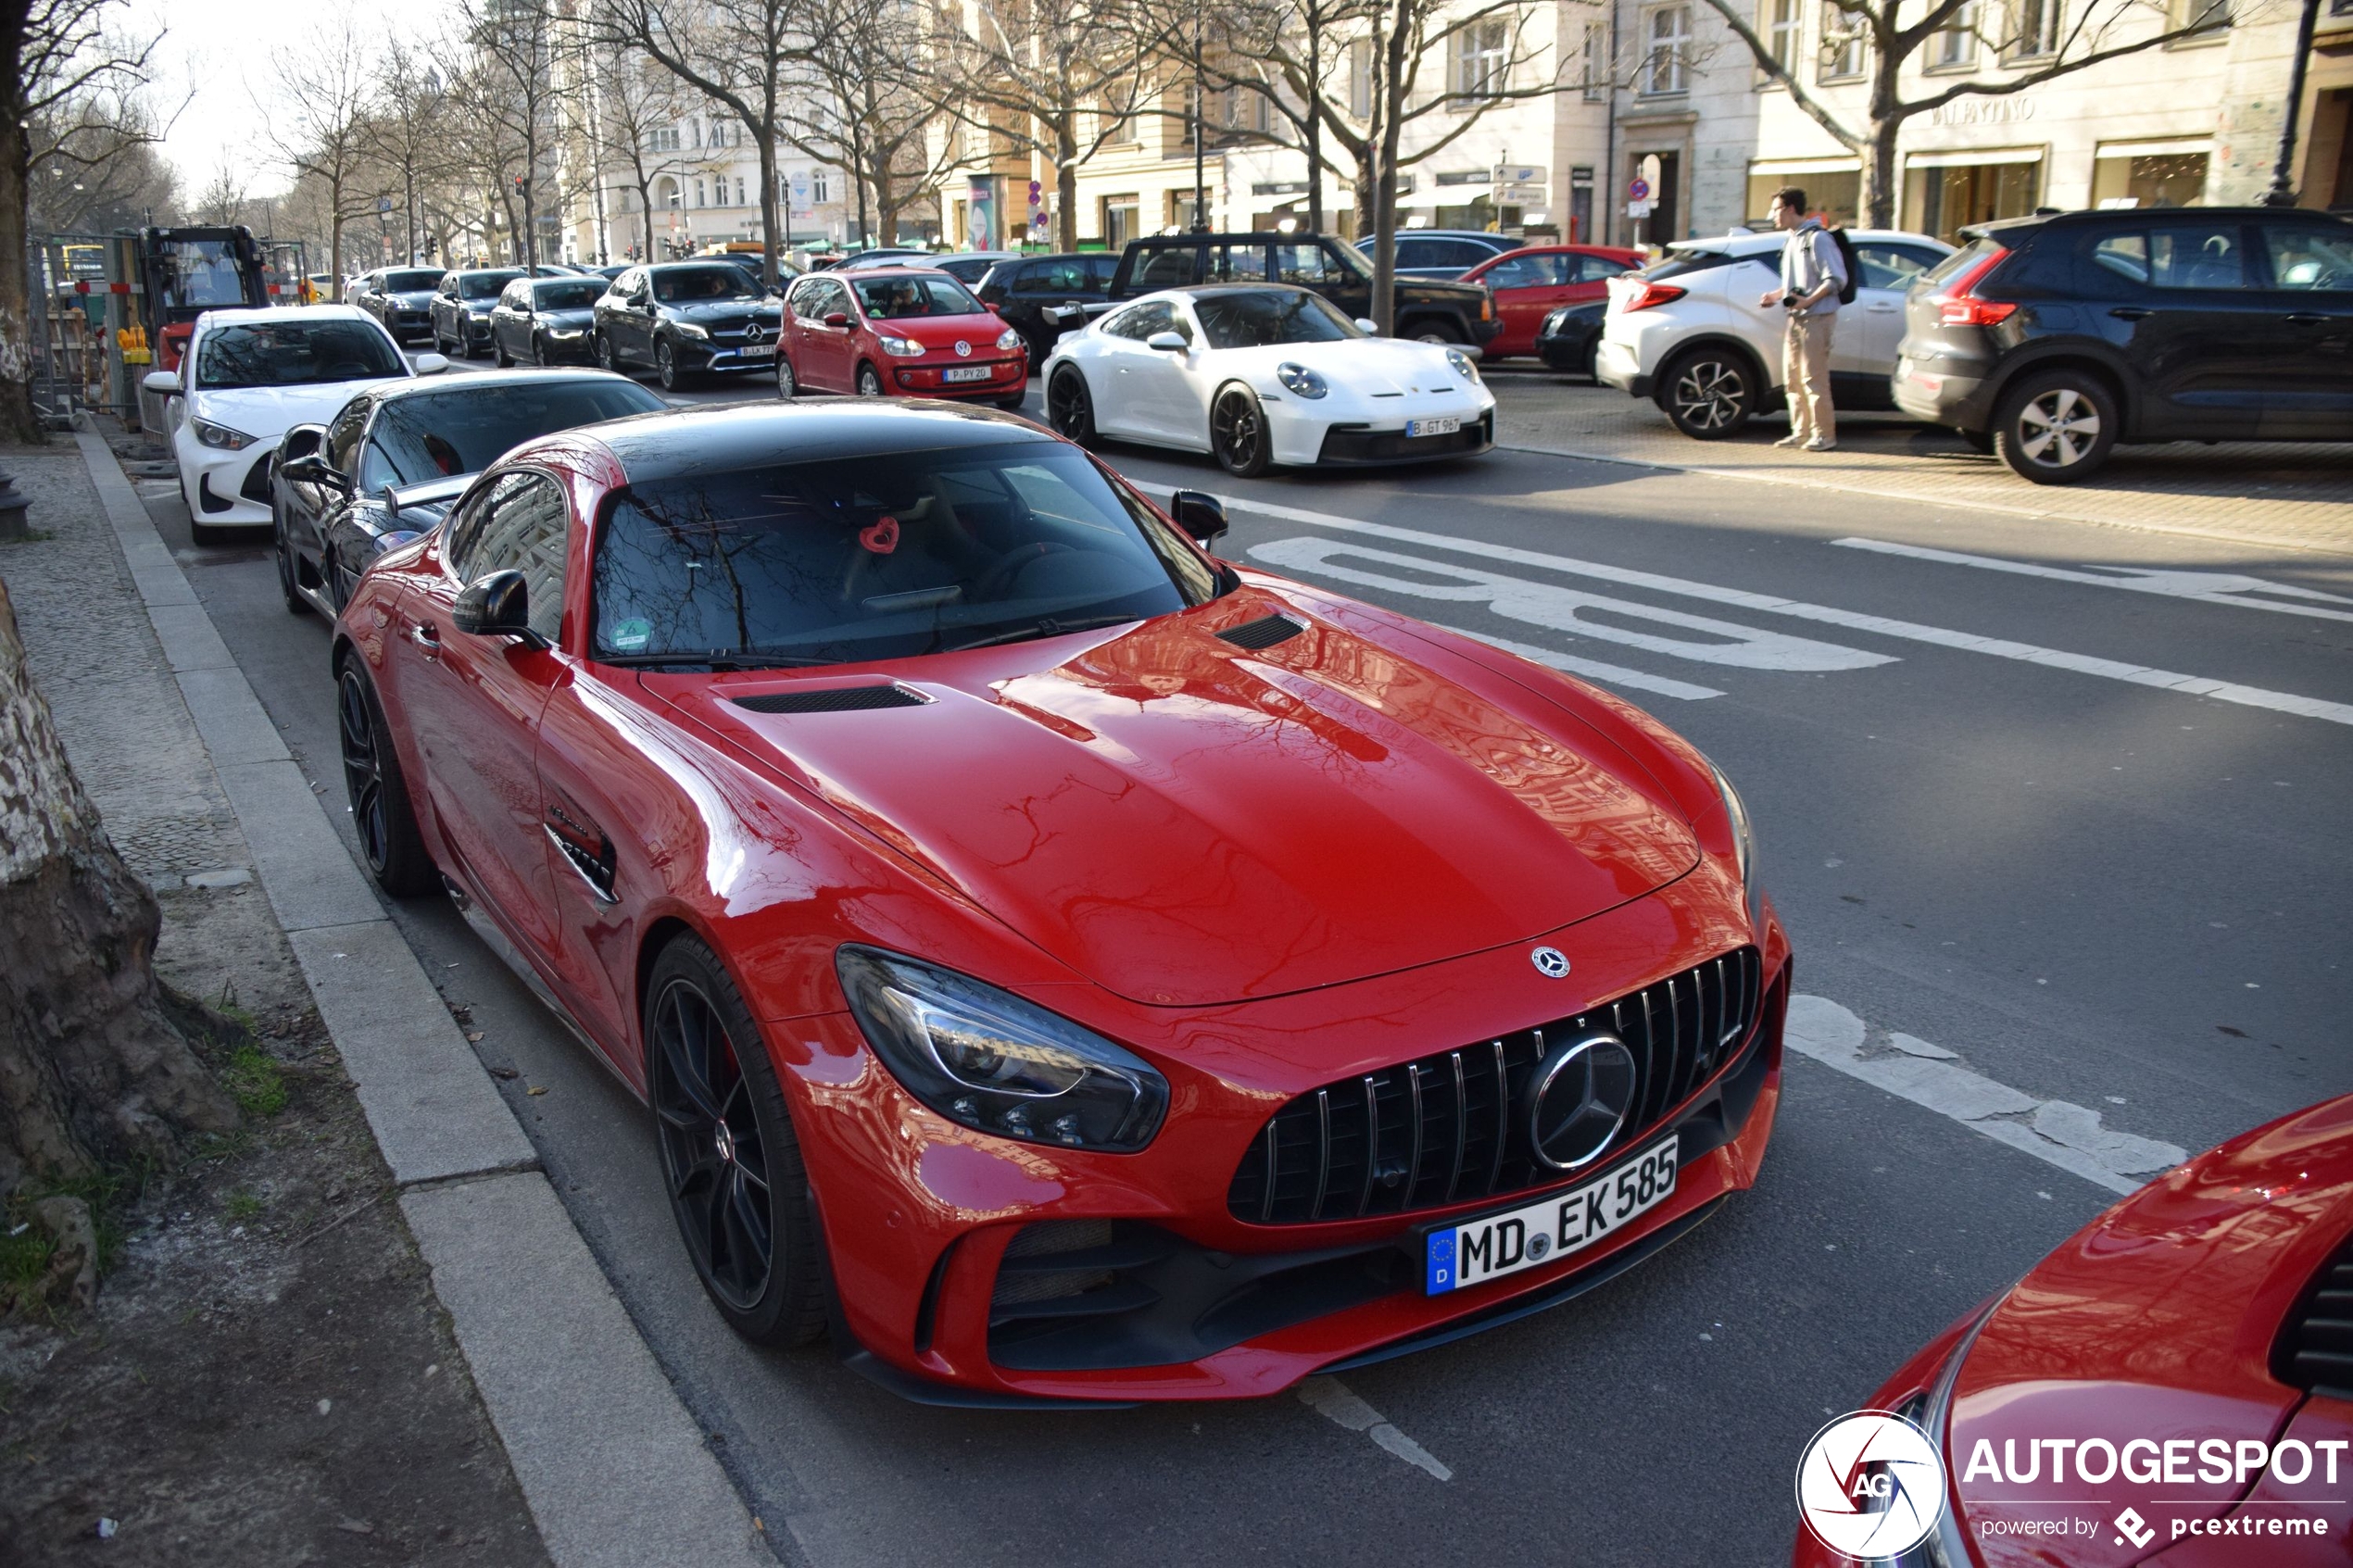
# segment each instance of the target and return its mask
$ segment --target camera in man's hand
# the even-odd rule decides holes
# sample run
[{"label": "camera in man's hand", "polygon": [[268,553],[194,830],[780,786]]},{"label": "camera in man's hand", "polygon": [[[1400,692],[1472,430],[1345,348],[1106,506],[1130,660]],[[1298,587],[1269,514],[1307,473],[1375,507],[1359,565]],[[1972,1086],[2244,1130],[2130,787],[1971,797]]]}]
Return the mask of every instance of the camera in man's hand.
[{"label": "camera in man's hand", "polygon": [[1802,307],[1804,295],[1793,291],[1785,294],[1781,302],[1786,308],[1795,310]]}]

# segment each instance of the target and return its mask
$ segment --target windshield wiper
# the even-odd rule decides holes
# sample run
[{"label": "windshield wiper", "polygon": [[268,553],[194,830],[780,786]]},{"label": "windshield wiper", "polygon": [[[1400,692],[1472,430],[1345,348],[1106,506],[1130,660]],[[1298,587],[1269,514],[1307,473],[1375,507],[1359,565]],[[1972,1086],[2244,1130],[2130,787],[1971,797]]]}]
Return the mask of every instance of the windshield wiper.
[{"label": "windshield wiper", "polygon": [[649,654],[597,656],[597,662],[623,668],[654,668],[684,665],[705,666],[715,671],[728,671],[784,668],[815,667],[838,663],[837,659],[802,656],[774,655],[716,649],[700,652],[677,651]]},{"label": "windshield wiper", "polygon": [[1055,636],[1148,619],[1132,613],[1103,615],[1070,620],[1045,617],[1008,631],[949,646],[939,651],[950,653],[1022,640]]}]

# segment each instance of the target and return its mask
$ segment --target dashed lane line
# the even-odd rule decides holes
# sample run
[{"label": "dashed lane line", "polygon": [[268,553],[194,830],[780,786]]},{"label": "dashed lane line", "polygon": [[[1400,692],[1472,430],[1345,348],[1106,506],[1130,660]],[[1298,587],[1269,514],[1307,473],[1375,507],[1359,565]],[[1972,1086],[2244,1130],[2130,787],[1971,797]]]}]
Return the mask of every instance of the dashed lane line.
[{"label": "dashed lane line", "polygon": [[2236,573],[2181,570],[2095,566],[2066,568],[1858,537],[1844,537],[1831,542],[1836,546],[1899,557],[2057,581],[2319,619],[2353,621],[2353,598]]},{"label": "dashed lane line", "polygon": [[2107,1128],[2099,1111],[2061,1100],[2042,1100],[1960,1065],[1957,1053],[1909,1035],[1870,1028],[1851,1010],[1821,997],[1799,994],[1789,1003],[1784,1037],[1788,1047],[1826,1066],[1944,1115],[1980,1134],[2120,1194],[2136,1192],[2150,1177],[2184,1161],[2188,1152],[2177,1146]]},{"label": "dashed lane line", "polygon": [[2335,702],[2011,641],[1541,552],[1352,519],[1239,496],[1218,496],[1227,508],[1337,531],[1416,545],[1800,619],[1896,639],[1930,645],[2353,726],[2353,704]]},{"label": "dashed lane line", "polygon": [[1380,1413],[1332,1375],[1316,1375],[1302,1380],[1296,1387],[1300,1399],[1335,1424],[1353,1432],[1366,1433],[1376,1444],[1442,1482],[1452,1481],[1453,1471],[1389,1422]]}]

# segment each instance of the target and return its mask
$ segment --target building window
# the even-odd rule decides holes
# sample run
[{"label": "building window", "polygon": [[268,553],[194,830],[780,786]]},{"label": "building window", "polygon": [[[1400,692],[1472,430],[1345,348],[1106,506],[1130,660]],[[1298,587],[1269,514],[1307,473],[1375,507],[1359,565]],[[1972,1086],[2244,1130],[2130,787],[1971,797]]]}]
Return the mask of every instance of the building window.
[{"label": "building window", "polygon": [[1828,82],[1858,79],[1864,75],[1867,62],[1868,39],[1861,16],[1843,9],[1835,0],[1825,0],[1822,20],[1821,49],[1818,80]]},{"label": "building window", "polygon": [[1612,85],[1610,30],[1607,21],[1589,20],[1584,25],[1580,81],[1585,100],[1591,102],[1604,100]]},{"label": "building window", "polygon": [[1349,44],[1347,50],[1348,99],[1351,115],[1360,119],[1369,118],[1373,109],[1373,62],[1372,44],[1369,40],[1357,40]]},{"label": "building window", "polygon": [[698,209],[707,207],[705,181],[698,176],[694,182],[694,205]]},{"label": "building window", "polygon": [[1974,63],[1976,52],[1976,3],[1970,0],[1953,14],[1947,25],[1936,31],[1930,39],[1927,66],[1931,69],[1952,69],[1968,68]]},{"label": "building window", "polygon": [[812,205],[827,205],[831,201],[828,171],[821,168],[812,171],[811,180]]},{"label": "building window", "polygon": [[1506,91],[1510,51],[1510,30],[1507,21],[1494,19],[1477,22],[1457,31],[1453,37],[1454,59],[1453,81],[1455,96],[1466,99],[1495,99]]},{"label": "building window", "polygon": [[682,144],[682,132],[680,126],[673,125],[656,128],[648,133],[648,150],[658,153],[680,151]]},{"label": "building window", "polygon": [[2189,29],[2210,33],[2228,29],[2233,22],[2231,0],[2168,0],[2168,27],[2176,30]]},{"label": "building window", "polygon": [[1772,58],[1785,76],[1793,76],[1797,67],[1801,23],[1800,0],[1764,0],[1762,20],[1765,36]]},{"label": "building window", "polygon": [[2210,160],[2210,150],[2178,144],[2104,145],[2095,152],[2091,206],[2102,209],[2193,207],[2202,203]]},{"label": "building window", "polygon": [[2057,53],[2064,7],[2063,0],[2019,0],[2016,33],[2009,44],[2009,57],[2021,60],[2045,57]]},{"label": "building window", "polygon": [[1679,94],[1688,91],[1688,66],[1691,40],[1690,7],[1685,5],[1667,5],[1652,9],[1646,16],[1646,52],[1641,87],[1644,95]]}]

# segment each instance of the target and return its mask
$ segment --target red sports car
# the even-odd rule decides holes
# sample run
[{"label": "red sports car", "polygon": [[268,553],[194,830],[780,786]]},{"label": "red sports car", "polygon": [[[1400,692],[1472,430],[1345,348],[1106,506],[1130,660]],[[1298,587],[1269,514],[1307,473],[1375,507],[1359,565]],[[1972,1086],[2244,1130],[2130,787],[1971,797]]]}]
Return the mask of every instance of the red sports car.
[{"label": "red sports car", "polygon": [[1536,354],[1537,337],[1547,315],[1563,306],[1607,298],[1607,279],[1644,266],[1648,257],[1639,250],[1570,245],[1528,247],[1505,253],[1464,273],[1462,282],[1485,283],[1492,294],[1502,332],[1481,350],[1487,359]]},{"label": "red sports car", "polygon": [[778,365],[778,395],[788,400],[800,392],[852,393],[870,397],[889,395],[990,402],[1012,410],[1022,407],[1029,371],[1026,344],[1021,333],[975,298],[959,280],[941,272],[913,266],[804,274],[786,294]]},{"label": "red sports car", "polygon": [[[2316,1567],[2353,1562],[2353,1096],[2280,1119],[2183,1165],[2105,1212],[2011,1287],[1948,1330],[1894,1374],[1870,1403],[1910,1418],[1942,1450],[1948,1479],[1937,1533],[1897,1561],[1906,1568],[2119,1568],[2144,1561],[2168,1568]],[[1801,1524],[1796,1568],[1829,1568],[1853,1560],[1827,1550]]]},{"label": "red sports car", "polygon": [[524,444],[484,473],[440,529],[379,559],[346,605],[333,641],[345,771],[370,868],[396,894],[447,890],[488,919],[611,1067],[648,1100],[686,1251],[726,1321],[757,1341],[808,1339],[837,1304],[862,1371],[918,1398],[996,1404],[1265,1395],[1312,1373],[1440,1342],[1570,1298],[1663,1248],[1756,1177],[1778,1100],[1790,948],[1755,880],[1748,819],[1730,785],[1692,747],[1617,698],[1456,634],[1213,558],[1218,504],[1180,492],[1165,513],[1079,447],[1011,417],[935,404],[848,401],[702,408],[609,422]]}]

